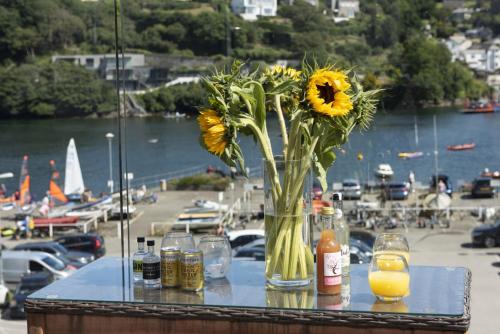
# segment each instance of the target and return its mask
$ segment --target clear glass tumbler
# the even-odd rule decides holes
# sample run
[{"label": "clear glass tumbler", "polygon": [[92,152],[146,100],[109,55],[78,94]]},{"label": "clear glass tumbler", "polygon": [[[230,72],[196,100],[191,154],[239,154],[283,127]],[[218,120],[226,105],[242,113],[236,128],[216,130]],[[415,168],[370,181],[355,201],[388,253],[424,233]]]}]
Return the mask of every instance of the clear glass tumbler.
[{"label": "clear glass tumbler", "polygon": [[408,242],[406,238],[403,234],[397,233],[380,233],[376,238],[373,248],[373,255],[393,254],[403,256],[405,259],[408,265],[410,260],[409,246]]},{"label": "clear glass tumbler", "polygon": [[168,232],[165,236],[162,241],[161,248],[162,249],[169,247],[178,247],[182,251],[183,251],[195,248],[195,243],[192,234],[183,232]]},{"label": "clear glass tumbler", "polygon": [[231,247],[227,237],[223,236],[203,236],[200,240],[198,248],[203,252],[203,257],[205,277],[211,279],[221,278],[225,277],[229,269],[231,262]]}]

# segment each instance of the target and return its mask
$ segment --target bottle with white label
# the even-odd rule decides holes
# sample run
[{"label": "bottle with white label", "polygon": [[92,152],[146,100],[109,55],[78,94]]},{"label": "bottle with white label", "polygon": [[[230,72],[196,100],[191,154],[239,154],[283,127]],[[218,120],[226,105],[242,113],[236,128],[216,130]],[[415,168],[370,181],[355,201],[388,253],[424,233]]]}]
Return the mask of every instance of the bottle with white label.
[{"label": "bottle with white label", "polygon": [[342,276],[348,276],[350,271],[350,232],[348,224],[344,218],[342,209],[343,205],[342,198],[342,193],[334,193],[332,197],[333,202],[334,214],[334,228],[338,243],[340,243],[342,259]]},{"label": "bottle with white label", "polygon": [[334,210],[330,207],[323,207],[321,210],[320,217],[323,227],[320,239],[317,245],[316,250],[317,266],[316,270],[317,276],[317,290],[319,294],[326,294],[333,295],[340,294],[341,290],[342,277],[341,256],[341,249],[340,244],[336,239],[336,238],[333,226],[334,216]]}]

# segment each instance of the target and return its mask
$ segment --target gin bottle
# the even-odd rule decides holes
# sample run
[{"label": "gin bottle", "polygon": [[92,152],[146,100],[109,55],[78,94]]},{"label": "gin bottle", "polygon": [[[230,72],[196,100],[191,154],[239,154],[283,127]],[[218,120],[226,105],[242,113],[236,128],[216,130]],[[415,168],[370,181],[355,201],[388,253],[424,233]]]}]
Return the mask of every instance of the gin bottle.
[{"label": "gin bottle", "polygon": [[154,253],[154,240],[147,240],[148,251],[143,260],[143,278],[144,288],[149,289],[159,289],[161,286],[161,276],[160,257]]},{"label": "gin bottle", "polygon": [[143,259],[144,257],[147,253],[144,248],[145,237],[138,237],[137,240],[138,245],[138,249],[133,255],[133,272],[134,282],[142,282],[143,280]]},{"label": "gin bottle", "polygon": [[337,236],[337,239],[341,246],[341,255],[342,275],[345,276],[349,275],[350,267],[350,232],[348,224],[344,218],[342,209],[343,205],[341,193],[334,193],[332,198],[333,202],[333,207],[335,211],[334,216],[334,229]]}]

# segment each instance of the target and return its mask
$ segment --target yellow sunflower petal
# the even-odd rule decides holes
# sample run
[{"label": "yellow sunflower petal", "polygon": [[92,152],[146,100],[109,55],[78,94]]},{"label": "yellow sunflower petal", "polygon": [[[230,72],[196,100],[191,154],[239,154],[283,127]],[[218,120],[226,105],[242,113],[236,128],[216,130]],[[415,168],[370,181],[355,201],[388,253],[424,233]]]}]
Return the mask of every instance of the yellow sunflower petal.
[{"label": "yellow sunflower petal", "polygon": [[345,93],[351,86],[345,73],[338,71],[333,71],[325,69],[319,69],[312,74],[309,80],[306,97],[315,112],[331,116],[339,116],[347,114],[353,108],[350,96]]}]

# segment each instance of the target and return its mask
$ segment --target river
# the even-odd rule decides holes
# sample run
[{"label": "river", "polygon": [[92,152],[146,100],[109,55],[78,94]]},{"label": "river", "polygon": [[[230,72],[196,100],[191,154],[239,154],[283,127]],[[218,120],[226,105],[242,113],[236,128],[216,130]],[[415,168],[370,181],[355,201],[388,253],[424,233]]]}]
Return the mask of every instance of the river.
[{"label": "river", "polygon": [[[109,177],[108,146],[105,136],[106,132],[116,132],[116,120],[102,119],[93,120],[69,119],[47,120],[0,120],[0,173],[14,172],[15,178],[3,180],[10,192],[17,188],[22,156],[29,155],[29,167],[32,183],[32,191],[38,200],[47,189],[50,175],[49,160],[54,159],[63,176],[64,170],[66,147],[70,138],[75,139],[85,184],[96,193],[107,190],[106,182]],[[401,112],[379,113],[371,129],[363,133],[355,132],[345,146],[345,154],[339,152],[337,161],[329,173],[329,182],[355,177],[364,182],[368,179],[373,179],[373,172],[378,163],[390,163],[394,170],[394,181],[405,181],[411,169],[415,172],[417,180],[426,183],[434,172],[434,163],[433,110],[422,110],[418,112],[418,145],[416,144],[414,126],[414,114]],[[198,127],[195,119],[176,120],[160,118],[127,119],[127,162],[129,171],[134,173],[135,179],[195,167],[204,168],[209,165],[224,166],[217,158],[204,151],[198,144]],[[454,183],[473,180],[486,166],[491,170],[500,170],[500,149],[496,146],[500,141],[500,114],[465,115],[453,110],[437,110],[437,128],[439,159],[439,171],[450,176]],[[257,147],[250,138],[242,137],[241,142],[248,166],[253,167],[260,165],[260,154]],[[476,142],[475,150],[457,152],[447,151],[446,145]],[[280,141],[276,119],[272,119],[268,126],[273,145],[277,148]],[[424,157],[402,161],[397,156],[398,151],[424,151]],[[118,177],[117,148],[115,135],[113,155],[114,180]],[[358,151],[365,155],[362,161],[357,160]],[[150,143],[149,139],[158,139],[157,143]]]}]

